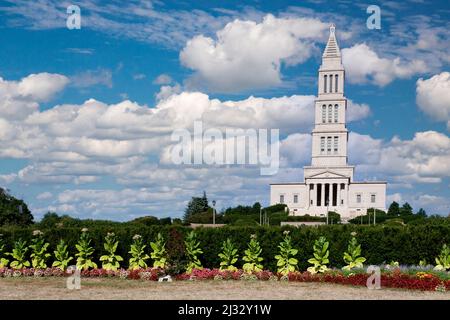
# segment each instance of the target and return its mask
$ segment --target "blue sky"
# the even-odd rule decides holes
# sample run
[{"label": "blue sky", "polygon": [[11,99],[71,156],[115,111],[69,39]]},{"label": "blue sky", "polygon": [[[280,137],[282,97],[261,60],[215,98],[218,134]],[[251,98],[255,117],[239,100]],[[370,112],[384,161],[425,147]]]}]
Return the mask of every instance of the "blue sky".
[{"label": "blue sky", "polygon": [[[310,162],[311,97],[317,93],[316,77],[330,22],[335,22],[346,69],[346,96],[352,104],[348,126],[351,131],[349,162],[357,165],[356,178],[388,180],[388,201],[410,202],[415,208],[424,207],[429,213],[448,214],[450,210],[450,123],[449,24],[450,8],[447,1],[364,2],[344,1],[226,1],[101,1],[87,0],[75,2],[42,1],[20,1],[0,1],[0,35],[2,42],[0,53],[0,184],[26,200],[37,219],[49,210],[80,217],[126,220],[143,215],[180,216],[189,198],[206,190],[211,199],[217,199],[219,208],[258,201],[268,205],[269,182],[302,181],[302,167]],[[230,168],[202,167],[197,169],[170,165],[164,159],[171,130],[190,126],[195,119],[209,120],[211,126],[261,128],[279,128],[283,140],[280,148],[282,166],[276,176],[261,177],[255,168],[243,166]],[[76,3],[81,9],[81,30],[66,29],[66,7]],[[371,4],[379,4],[381,11],[381,30],[368,30],[366,8]],[[233,103],[238,110],[231,115],[228,103]],[[256,116],[245,118],[251,111]]]}]

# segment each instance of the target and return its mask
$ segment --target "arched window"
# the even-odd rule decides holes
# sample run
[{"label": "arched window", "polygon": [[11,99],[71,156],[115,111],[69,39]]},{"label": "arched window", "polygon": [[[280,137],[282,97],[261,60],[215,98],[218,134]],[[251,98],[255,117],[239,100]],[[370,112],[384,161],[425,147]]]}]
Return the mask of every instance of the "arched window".
[{"label": "arched window", "polygon": [[327,91],[327,75],[324,75],[324,90],[323,90],[325,94]]},{"label": "arched window", "polygon": [[332,110],[333,106],[330,104],[328,107],[328,123],[332,123]]},{"label": "arched window", "polygon": [[335,92],[338,92],[338,83],[339,79],[338,81],[338,76],[336,73],[335,78]]},{"label": "arched window", "polygon": [[326,121],[326,105],[323,105],[322,108],[322,123],[325,123]]},{"label": "arched window", "polygon": [[334,109],[334,122],[337,123],[338,123],[338,106],[339,105],[335,104]]},{"label": "arched window", "polygon": [[330,77],[329,82],[329,92],[332,93],[333,91],[332,89],[333,75],[328,76]]}]

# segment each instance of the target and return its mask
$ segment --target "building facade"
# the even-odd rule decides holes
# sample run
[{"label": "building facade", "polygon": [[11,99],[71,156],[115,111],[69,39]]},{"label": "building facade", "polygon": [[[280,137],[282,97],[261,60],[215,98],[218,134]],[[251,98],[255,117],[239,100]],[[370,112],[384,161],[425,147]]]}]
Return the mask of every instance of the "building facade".
[{"label": "building facade", "polygon": [[335,26],[332,24],[328,41],[322,57],[322,62],[318,73],[318,96],[315,102],[315,124],[312,134],[312,156],[311,165],[304,167],[304,182],[296,183],[271,184],[270,193],[270,204],[284,203],[288,205],[290,215],[298,215],[325,216],[328,211],[338,212],[344,220],[352,218],[366,213],[368,208],[386,209],[386,182],[377,181],[359,182],[353,180],[355,166],[348,165],[348,131],[346,127],[346,118],[347,100],[344,95],[345,74],[340,51],[335,34]]}]

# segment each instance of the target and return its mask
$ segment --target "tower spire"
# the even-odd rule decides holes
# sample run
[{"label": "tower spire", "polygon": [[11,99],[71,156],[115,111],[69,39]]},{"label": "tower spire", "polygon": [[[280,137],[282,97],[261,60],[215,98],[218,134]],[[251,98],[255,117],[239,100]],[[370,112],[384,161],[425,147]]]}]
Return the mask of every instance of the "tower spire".
[{"label": "tower spire", "polygon": [[341,56],[339,46],[338,46],[335,34],[335,27],[334,23],[332,23],[329,28],[330,32],[327,44],[325,50],[323,54],[323,58],[332,57],[339,57]]}]

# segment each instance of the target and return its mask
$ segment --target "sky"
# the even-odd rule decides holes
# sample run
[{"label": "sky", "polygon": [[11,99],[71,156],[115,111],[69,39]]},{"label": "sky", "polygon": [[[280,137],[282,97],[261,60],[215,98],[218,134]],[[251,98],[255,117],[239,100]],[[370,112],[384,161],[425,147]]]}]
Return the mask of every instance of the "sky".
[{"label": "sky", "polygon": [[[238,205],[269,204],[269,184],[277,182],[300,182],[303,178],[303,166],[310,164],[314,101],[317,91],[317,74],[330,25],[334,23],[346,73],[345,95],[348,99],[347,125],[349,129],[349,163],[356,165],[355,179],[387,181],[387,202],[408,202],[417,210],[422,207],[430,214],[450,214],[450,7],[449,2],[412,0],[400,2],[310,1],[81,1],[0,1],[0,186],[26,201],[38,221],[48,210],[76,217],[125,221],[144,215],[180,217],[190,198],[206,191],[209,199],[217,201],[217,209]],[[259,169],[251,165],[176,165],[170,161],[172,131],[179,129],[192,129],[194,121],[200,121],[208,128],[280,129],[280,167],[276,175],[262,176]],[[368,5],[379,5],[381,29],[369,29],[366,22]],[[74,4],[80,7],[81,29],[69,29],[67,7]]]}]

